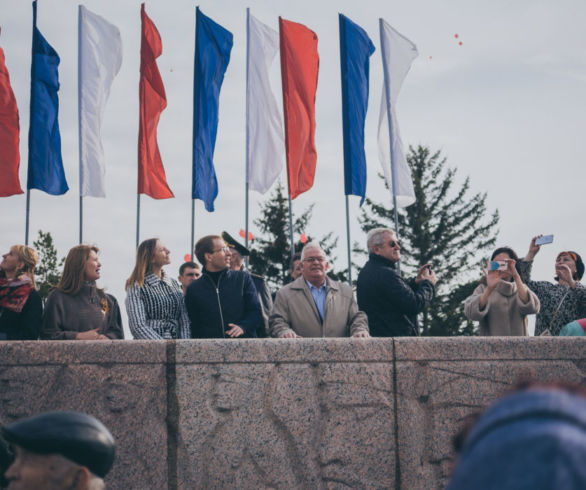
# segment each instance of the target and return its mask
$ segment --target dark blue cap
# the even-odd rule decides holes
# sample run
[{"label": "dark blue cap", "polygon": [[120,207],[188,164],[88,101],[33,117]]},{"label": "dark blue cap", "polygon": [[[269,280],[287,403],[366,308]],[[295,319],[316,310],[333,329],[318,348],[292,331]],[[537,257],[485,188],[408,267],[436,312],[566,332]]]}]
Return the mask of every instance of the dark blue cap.
[{"label": "dark blue cap", "polygon": [[1,428],[2,434],[7,441],[19,446],[28,451],[40,454],[59,454],[76,463],[87,468],[94,474],[102,478],[108,473],[113,464],[115,456],[115,443],[113,437],[107,428],[95,418],[82,413],[70,411],[49,412],[14,422]]}]

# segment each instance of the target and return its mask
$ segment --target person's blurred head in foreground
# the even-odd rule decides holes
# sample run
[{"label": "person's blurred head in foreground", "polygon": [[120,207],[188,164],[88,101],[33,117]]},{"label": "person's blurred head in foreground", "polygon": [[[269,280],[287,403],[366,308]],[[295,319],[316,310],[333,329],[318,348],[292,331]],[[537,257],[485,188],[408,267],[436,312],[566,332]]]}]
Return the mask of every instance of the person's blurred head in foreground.
[{"label": "person's blurred head in foreground", "polygon": [[447,490],[476,489],[521,490],[525,489],[538,490],[554,489],[575,490],[586,488],[586,464],[584,460],[586,453],[586,393],[583,387],[577,386],[527,384],[518,391],[499,400],[489,407],[465,436],[455,440],[456,449],[461,449],[460,458]]}]

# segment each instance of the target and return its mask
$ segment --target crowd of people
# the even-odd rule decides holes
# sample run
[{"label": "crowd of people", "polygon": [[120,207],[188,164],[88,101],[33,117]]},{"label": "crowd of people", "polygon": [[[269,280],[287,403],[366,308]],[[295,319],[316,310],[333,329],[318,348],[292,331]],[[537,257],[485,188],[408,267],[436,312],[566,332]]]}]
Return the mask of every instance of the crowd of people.
[{"label": "crowd of people", "polygon": [[[320,245],[311,241],[291,259],[290,281],[273,296],[263,278],[245,269],[244,262],[250,251],[228,234],[205,236],[196,243],[194,252],[198,262],[186,262],[180,267],[178,281],[163,270],[170,262],[170,252],[158,238],[144,240],[137,249],[135,266],[126,282],[126,307],[130,332],[135,339],[354,337],[419,336],[418,316],[434,300],[437,279],[432,264],[422,264],[413,280],[405,280],[396,268],[401,259],[401,245],[392,229],[375,228],[365,237],[369,258],[358,275],[355,298],[351,286],[328,277],[329,262]],[[124,338],[120,309],[116,299],[97,286],[101,268],[98,247],[89,245],[76,245],[68,253],[60,280],[50,293],[44,306],[36,289],[34,272],[38,259],[35,249],[16,244],[3,257],[0,267],[0,340],[112,340]],[[479,334],[485,336],[527,336],[527,315],[536,314],[535,335],[584,334],[586,311],[586,289],[580,282],[585,270],[581,257],[574,251],[560,251],[555,263],[556,283],[531,280],[532,263],[540,248],[534,237],[526,256],[520,260],[512,248],[502,247],[494,251],[478,287],[464,303],[465,317],[479,323]]]}]

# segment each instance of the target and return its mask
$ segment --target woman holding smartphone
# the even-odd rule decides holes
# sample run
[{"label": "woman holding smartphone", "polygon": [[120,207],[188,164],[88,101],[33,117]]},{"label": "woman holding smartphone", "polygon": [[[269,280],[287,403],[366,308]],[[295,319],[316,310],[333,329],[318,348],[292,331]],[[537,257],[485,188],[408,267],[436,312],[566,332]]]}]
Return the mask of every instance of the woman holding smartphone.
[{"label": "woman holding smartphone", "polygon": [[575,320],[586,317],[586,289],[580,282],[585,270],[584,264],[579,254],[573,251],[563,251],[558,254],[555,264],[555,280],[557,284],[546,281],[531,281],[531,272],[533,261],[540,249],[539,240],[542,236],[538,235],[531,240],[528,253],[520,263],[520,275],[526,283],[537,295],[541,303],[541,308],[536,320],[535,335],[549,335],[558,336],[563,326]]},{"label": "woman holding smartphone", "polygon": [[492,255],[483,279],[472,295],[465,300],[464,307],[466,317],[470,320],[479,322],[481,336],[527,336],[527,315],[537,313],[540,307],[540,302],[537,296],[522,281],[518,268],[518,258],[515,252],[509,247],[502,247],[495,250]]}]

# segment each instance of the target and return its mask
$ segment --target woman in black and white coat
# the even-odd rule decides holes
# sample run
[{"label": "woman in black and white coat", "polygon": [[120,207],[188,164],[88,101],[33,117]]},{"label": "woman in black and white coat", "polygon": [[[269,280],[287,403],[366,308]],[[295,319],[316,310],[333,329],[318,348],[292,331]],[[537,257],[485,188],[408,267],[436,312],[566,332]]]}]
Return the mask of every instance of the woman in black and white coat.
[{"label": "woman in black and white coat", "polygon": [[173,339],[190,338],[190,324],[185,307],[182,290],[178,282],[164,273],[163,266],[170,264],[170,252],[158,239],[154,238],[143,241],[137,249],[136,265],[126,284],[127,297],[125,302],[128,316],[130,330],[135,339]]}]

